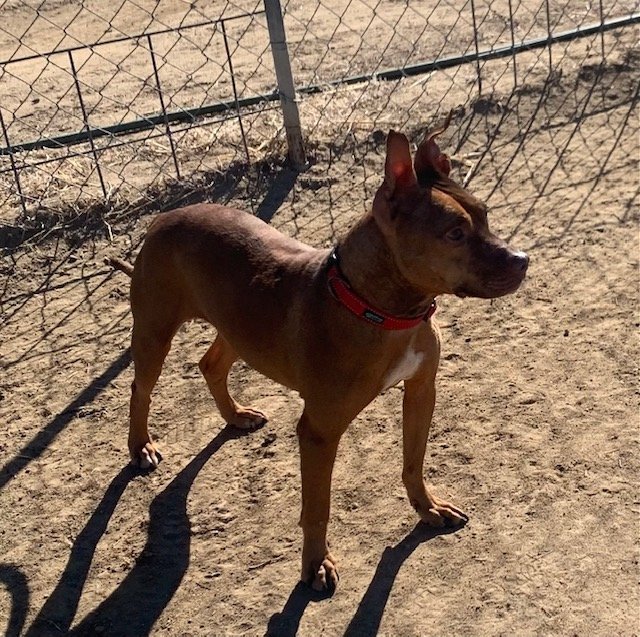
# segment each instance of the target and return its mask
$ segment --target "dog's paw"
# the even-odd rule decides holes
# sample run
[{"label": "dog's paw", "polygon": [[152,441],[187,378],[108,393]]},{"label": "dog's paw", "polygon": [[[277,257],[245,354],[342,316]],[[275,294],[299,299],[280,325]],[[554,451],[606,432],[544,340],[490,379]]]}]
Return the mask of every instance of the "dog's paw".
[{"label": "dog's paw", "polygon": [[244,407],[238,406],[234,414],[228,419],[228,423],[239,429],[252,431],[262,427],[267,421],[267,417],[262,412]]},{"label": "dog's paw", "polygon": [[457,527],[465,525],[468,521],[468,517],[464,512],[454,505],[446,501],[442,500],[427,490],[427,497],[421,501],[410,497],[411,504],[418,513],[422,521],[427,525],[438,528],[447,527]]},{"label": "dog's paw", "polygon": [[426,511],[419,511],[420,517],[423,522],[430,526],[439,528],[444,527],[456,527],[465,525],[468,521],[468,516],[454,505],[445,502],[431,507]]},{"label": "dog's paw", "polygon": [[311,587],[314,591],[327,594],[332,595],[336,589],[339,579],[338,573],[335,560],[331,555],[326,555],[319,564],[316,562],[303,567],[301,580]]},{"label": "dog's paw", "polygon": [[131,462],[132,466],[145,470],[150,469],[155,469],[163,458],[155,446],[152,442],[147,442],[140,450],[131,453]]}]

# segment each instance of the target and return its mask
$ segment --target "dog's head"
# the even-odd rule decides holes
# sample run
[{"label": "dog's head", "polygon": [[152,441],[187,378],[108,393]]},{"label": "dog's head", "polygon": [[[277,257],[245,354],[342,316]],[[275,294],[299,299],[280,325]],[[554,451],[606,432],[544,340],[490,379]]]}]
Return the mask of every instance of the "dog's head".
[{"label": "dog's head", "polygon": [[514,250],[490,231],[487,218],[487,206],[449,178],[452,162],[440,150],[435,140],[448,126],[451,114],[442,127],[429,133],[418,148],[413,162],[408,139],[402,134],[391,130],[388,136],[384,181],[374,197],[373,216],[385,236],[403,276],[416,287],[430,294],[452,293],[457,295],[490,298],[498,297],[515,291],[524,279],[529,260],[525,253]]}]

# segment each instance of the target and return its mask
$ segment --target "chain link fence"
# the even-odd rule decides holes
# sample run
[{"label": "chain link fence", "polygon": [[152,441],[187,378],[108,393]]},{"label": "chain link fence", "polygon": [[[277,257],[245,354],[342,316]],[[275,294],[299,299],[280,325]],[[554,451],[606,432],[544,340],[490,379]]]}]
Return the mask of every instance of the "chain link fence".
[{"label": "chain link fence", "polygon": [[[224,172],[236,162],[250,162],[249,144],[261,149],[273,143],[280,125],[273,103],[254,97],[273,89],[273,72],[263,12],[258,3],[229,3],[210,12],[185,3],[140,3],[127,1],[110,5],[94,2],[4,2],[0,41],[0,92],[3,96],[1,128],[5,147],[0,150],[0,209],[5,223],[11,223],[10,211],[22,210],[18,223],[43,236],[53,227],[98,203],[106,210],[139,205],[173,182],[191,180],[194,176]],[[257,136],[251,129],[259,120],[262,130]]]},{"label": "chain link fence", "polygon": [[[518,2],[511,0],[469,0],[465,2],[391,2],[322,0],[311,12],[303,3],[287,2],[286,16],[293,71],[301,99],[300,111],[307,144],[320,149],[319,170],[310,171],[318,183],[315,202],[318,213],[313,218],[303,206],[295,207],[288,228],[309,241],[331,243],[350,222],[353,210],[366,211],[380,180],[386,132],[390,128],[402,129],[417,144],[425,132],[453,109],[455,121],[443,139],[460,182],[468,184],[482,171],[482,182],[475,185],[492,205],[504,208],[514,204],[514,191],[527,192],[526,211],[538,202],[549,185],[564,179],[567,184],[590,178],[597,182],[620,135],[638,134],[633,117],[618,123],[611,113],[618,106],[636,108],[638,81],[633,75],[638,59],[634,49],[638,4],[631,2]],[[582,129],[598,113],[607,117],[596,138]],[[542,148],[532,142],[537,134],[546,135]],[[584,169],[590,177],[565,168]]]},{"label": "chain link fence", "polygon": [[[453,108],[457,125],[449,142],[460,179],[468,183],[491,152],[497,129],[516,103],[536,104],[544,110],[550,90],[566,94],[553,100],[554,118],[578,94],[565,79],[591,73],[599,80],[631,70],[637,5],[631,0],[600,1],[432,0],[324,0],[315,3],[287,0],[282,6],[308,164],[301,176],[285,166],[286,143],[274,65],[265,8],[274,2],[205,2],[123,0],[107,4],[89,0],[34,2],[7,0],[0,2],[0,234],[5,250],[40,241],[55,233],[91,226],[109,234],[114,222],[192,199],[240,197],[244,206],[267,219],[286,198],[291,205],[279,222],[316,243],[332,241],[344,225],[340,211],[365,206],[378,180],[377,160],[388,128],[404,129],[415,140],[435,121]],[[296,209],[296,192],[306,189],[316,193],[312,219],[306,203]],[[525,118],[515,126],[525,130],[534,120]],[[497,169],[496,179],[504,179],[507,169]],[[576,103],[569,118],[580,113]]]}]

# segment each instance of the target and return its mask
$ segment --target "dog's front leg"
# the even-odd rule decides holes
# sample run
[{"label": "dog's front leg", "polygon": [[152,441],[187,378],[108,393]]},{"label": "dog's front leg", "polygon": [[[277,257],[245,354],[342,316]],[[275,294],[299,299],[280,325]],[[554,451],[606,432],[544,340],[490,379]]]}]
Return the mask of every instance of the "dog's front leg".
[{"label": "dog's front leg", "polygon": [[435,371],[426,378],[416,378],[404,382],[405,389],[403,403],[403,471],[402,476],[411,504],[426,524],[438,527],[463,525],[469,518],[454,505],[440,499],[432,493],[425,483],[423,475],[423,466],[429,430],[435,404]]},{"label": "dog's front leg", "polygon": [[313,418],[304,410],[297,427],[301,459],[302,495],[302,509],[300,522],[303,532],[303,543],[301,580],[311,585],[314,590],[332,592],[338,583],[338,575],[335,560],[329,551],[327,539],[327,529],[329,517],[331,481],[332,471],[342,431],[337,432],[332,428]]}]

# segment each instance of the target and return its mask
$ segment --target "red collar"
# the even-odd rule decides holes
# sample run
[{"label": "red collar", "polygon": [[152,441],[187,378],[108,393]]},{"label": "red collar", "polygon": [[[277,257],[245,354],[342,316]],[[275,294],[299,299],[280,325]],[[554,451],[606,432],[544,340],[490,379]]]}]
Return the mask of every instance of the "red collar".
[{"label": "red collar", "polygon": [[385,330],[400,330],[412,328],[427,320],[436,312],[436,300],[434,299],[426,313],[417,317],[409,318],[392,316],[378,309],[374,308],[356,294],[342,274],[339,268],[337,255],[334,249],[330,257],[330,267],[328,273],[328,287],[333,296],[337,300],[354,314],[360,318]]}]

